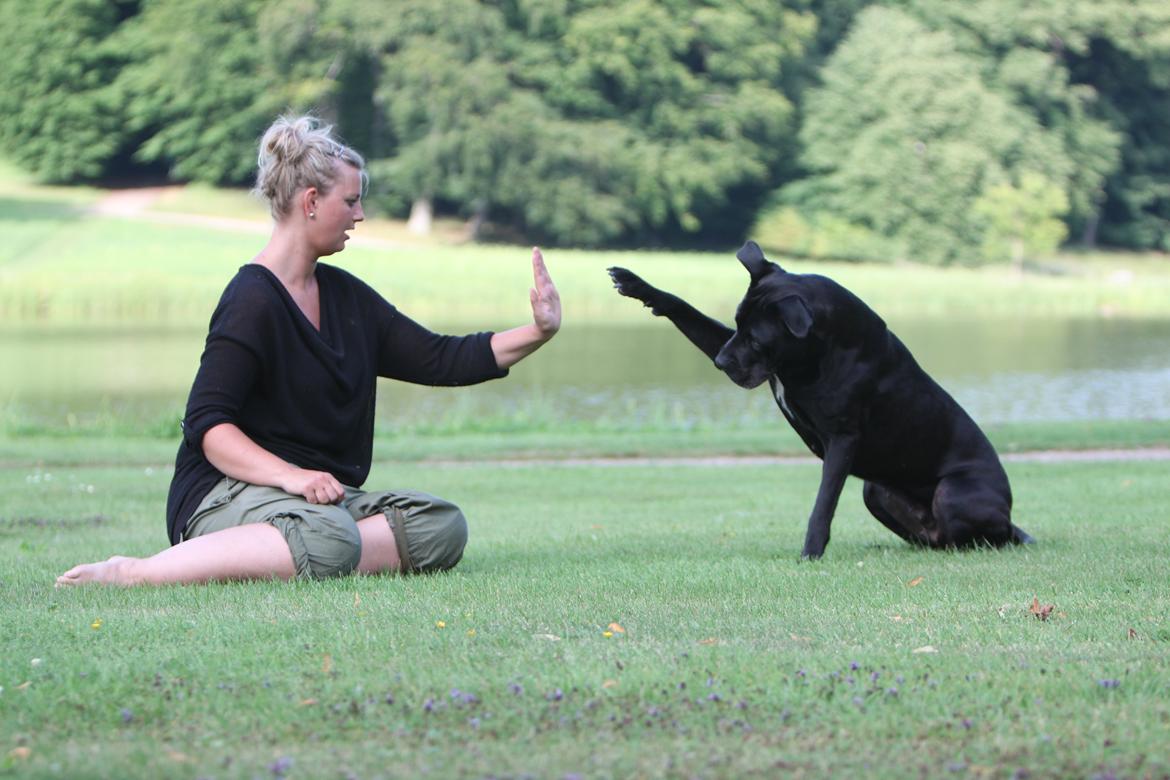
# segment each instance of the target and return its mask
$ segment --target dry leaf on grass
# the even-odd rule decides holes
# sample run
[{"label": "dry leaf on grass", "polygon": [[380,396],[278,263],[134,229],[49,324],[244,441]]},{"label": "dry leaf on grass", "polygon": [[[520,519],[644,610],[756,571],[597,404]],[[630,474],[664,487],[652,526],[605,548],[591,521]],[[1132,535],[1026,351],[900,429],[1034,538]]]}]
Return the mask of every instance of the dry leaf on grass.
[{"label": "dry leaf on grass", "polygon": [[1055,608],[1055,605],[1041,605],[1038,599],[1035,595],[1029,611],[1033,616],[1042,621],[1046,621],[1048,619]]}]

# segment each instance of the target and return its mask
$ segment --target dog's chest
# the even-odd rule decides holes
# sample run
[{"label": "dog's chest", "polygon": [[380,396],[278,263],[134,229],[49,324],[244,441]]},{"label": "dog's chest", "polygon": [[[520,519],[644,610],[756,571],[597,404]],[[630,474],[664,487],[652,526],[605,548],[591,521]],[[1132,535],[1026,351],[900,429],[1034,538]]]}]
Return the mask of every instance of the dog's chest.
[{"label": "dog's chest", "polygon": [[787,405],[785,394],[785,389],[782,383],[776,375],[771,375],[768,381],[774,397],[776,401],[786,416],[791,416],[791,411]]}]

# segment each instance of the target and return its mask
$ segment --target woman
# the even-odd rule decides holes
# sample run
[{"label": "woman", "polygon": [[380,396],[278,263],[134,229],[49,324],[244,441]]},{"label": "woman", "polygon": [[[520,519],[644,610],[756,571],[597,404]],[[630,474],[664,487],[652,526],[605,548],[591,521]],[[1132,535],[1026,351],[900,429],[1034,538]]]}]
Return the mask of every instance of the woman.
[{"label": "woman", "polygon": [[423,572],[447,569],[459,562],[466,539],[466,523],[458,507],[435,497],[412,491],[362,492],[372,458],[375,383],[378,376],[431,385],[467,385],[499,377],[557,333],[561,317],[560,300],[538,249],[533,249],[532,323],[500,333],[483,332],[460,337],[436,335],[406,317],[355,276],[317,260],[342,250],[353,226],[364,218],[361,198],[366,177],[362,156],[333,139],[329,129],[310,117],[278,119],[262,137],[256,190],[268,200],[276,224],[268,244],[229,282],[212,317],[203,357],[189,397],[167,510],[171,547],[148,558],[113,557],[106,561],[76,566],[57,578],[59,586],[93,582],[132,585],[298,577],[321,578],[351,573]]}]

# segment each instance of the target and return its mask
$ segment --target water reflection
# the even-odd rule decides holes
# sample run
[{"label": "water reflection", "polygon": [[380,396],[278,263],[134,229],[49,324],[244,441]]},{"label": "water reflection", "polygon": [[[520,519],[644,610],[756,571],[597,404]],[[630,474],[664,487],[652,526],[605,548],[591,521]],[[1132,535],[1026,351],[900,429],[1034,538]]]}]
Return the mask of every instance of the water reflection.
[{"label": "water reflection", "polygon": [[[386,383],[380,389],[379,419],[385,425],[469,428],[482,422],[562,425],[577,423],[615,427],[749,425],[764,420],[774,424],[776,412],[766,390],[747,392],[732,385],[665,321],[652,321],[636,327],[569,327],[534,358],[514,368],[509,378],[468,389],[434,389]],[[890,322],[926,369],[982,422],[1106,419],[1168,419],[1170,413],[1170,321],[1062,320],[953,320],[925,319]],[[203,332],[182,331],[0,331],[0,401],[11,420],[15,415],[50,424],[93,415],[172,421],[179,415],[202,348]]]}]

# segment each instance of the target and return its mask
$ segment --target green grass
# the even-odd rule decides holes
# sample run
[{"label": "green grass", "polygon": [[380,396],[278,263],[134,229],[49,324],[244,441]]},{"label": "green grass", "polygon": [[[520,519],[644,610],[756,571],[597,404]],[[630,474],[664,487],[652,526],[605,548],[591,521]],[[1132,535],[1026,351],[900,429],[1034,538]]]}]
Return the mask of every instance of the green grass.
[{"label": "green grass", "polygon": [[[8,186],[1,209],[6,242],[0,250],[0,320],[5,327],[101,325],[202,327],[228,278],[263,246],[266,214],[243,192],[194,187],[168,191],[152,210],[164,216],[173,210],[254,220],[258,232],[243,232],[198,225],[177,225],[95,215],[85,210],[103,194],[100,190],[41,187],[0,165],[0,182]],[[973,312],[1016,316],[1087,316],[1166,317],[1170,312],[1170,264],[1163,255],[1067,255],[1045,265],[1043,272],[1017,275],[1005,268],[974,269],[868,265],[779,260],[795,271],[824,273],[840,280],[886,317],[955,316]],[[445,222],[432,242],[407,238],[399,221],[371,219],[354,233],[382,241],[363,246],[357,243],[333,260],[358,274],[420,320],[503,328],[528,317],[527,289],[531,282],[527,248],[457,244],[458,228]],[[645,311],[613,293],[605,268],[624,264],[717,315],[729,318],[746,287],[746,277],[729,249],[721,253],[601,252],[549,249],[546,253],[565,305],[565,325],[646,322]]]},{"label": "green grass", "polygon": [[[138,466],[8,467],[0,470],[0,569],[7,605],[1,614],[0,771],[23,777],[273,777],[286,761],[286,777],[543,777],[946,776],[1013,777],[1164,776],[1169,770],[1170,601],[1164,584],[1170,558],[1162,508],[1170,482],[1161,463],[1011,465],[1018,522],[1040,540],[1036,547],[951,554],[911,550],[866,516],[853,482],[843,498],[826,560],[799,564],[797,554],[817,481],[816,466],[540,467],[383,463],[370,483],[415,486],[452,498],[469,512],[473,537],[462,566],[443,576],[120,590],[53,590],[52,578],[70,564],[118,552],[147,555],[163,543],[162,507],[169,471]],[[1029,613],[1033,598],[1055,607],[1045,622]]]},{"label": "green grass", "polygon": [[[1010,464],[1018,523],[1040,540],[1033,548],[951,554],[910,550],[865,514],[855,480],[846,487],[826,560],[811,564],[796,561],[818,479],[818,466],[544,462],[565,457],[805,454],[779,416],[768,427],[582,426],[500,418],[450,430],[379,430],[370,484],[428,489],[465,507],[473,535],[464,563],[446,576],[122,590],[54,590],[53,577],[72,564],[117,553],[146,555],[164,545],[163,508],[177,441],[167,422],[110,415],[61,427],[38,425],[3,408],[0,454],[0,777],[776,777],[1161,777],[1170,775],[1170,612],[1165,463]],[[224,283],[262,244],[264,235],[96,217],[86,211],[101,192],[39,187],[0,164],[6,190],[0,268],[0,328],[203,327]],[[832,274],[889,317],[995,313],[1018,315],[1165,317],[1170,313],[1170,263],[1160,257],[1070,256],[1044,274],[793,262],[790,269]],[[372,221],[357,232],[384,240],[336,258],[419,319],[499,328],[527,318],[527,249],[455,245],[453,224],[429,245],[406,239],[399,224]],[[715,313],[733,311],[746,282],[730,254],[548,251],[566,309],[566,324],[649,322],[645,311],[613,294],[603,268],[624,264]],[[987,429],[1000,452],[1052,448],[1167,446],[1170,421],[1004,425]],[[154,209],[264,219],[242,194],[190,188],[169,193]],[[1054,609],[1044,622],[1028,612],[1034,598]]]}]

